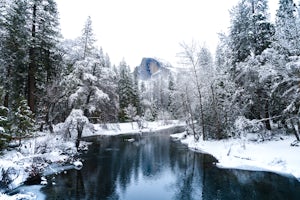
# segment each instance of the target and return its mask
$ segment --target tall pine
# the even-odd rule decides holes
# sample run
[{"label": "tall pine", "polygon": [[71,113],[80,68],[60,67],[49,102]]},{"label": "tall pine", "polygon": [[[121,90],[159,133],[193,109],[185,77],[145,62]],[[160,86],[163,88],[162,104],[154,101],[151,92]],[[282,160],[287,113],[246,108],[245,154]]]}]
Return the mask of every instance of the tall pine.
[{"label": "tall pine", "polygon": [[297,9],[296,5],[293,0],[280,0],[279,3],[279,7],[276,14],[276,19],[275,23],[276,27],[275,42],[275,47],[279,50],[281,55],[282,54],[287,57],[291,56],[300,55],[300,41],[299,28],[300,24],[297,23],[297,17],[299,18],[300,17],[296,15]]},{"label": "tall pine", "polygon": [[271,43],[271,38],[274,33],[274,29],[272,24],[270,23],[268,11],[267,0],[240,0],[236,6],[232,9],[231,14],[230,38],[231,40],[230,45],[232,52],[232,60],[234,64],[245,61],[249,56],[254,55],[260,55]]},{"label": "tall pine", "polygon": [[28,103],[30,108],[33,112],[37,112],[36,108],[37,104],[41,104],[40,106],[41,108],[43,104],[42,97],[45,93],[44,89],[46,88],[48,83],[55,78],[57,65],[56,64],[55,54],[57,53],[57,47],[59,35],[58,23],[58,14],[56,2],[53,0],[30,0],[28,4],[29,6],[30,17],[29,18],[28,24],[30,28],[30,36],[29,57],[28,80]]},{"label": "tall pine", "polygon": [[125,110],[130,104],[133,105],[134,105],[134,92],[132,74],[130,73],[130,69],[129,67],[124,60],[120,63],[119,68],[119,78],[118,85],[119,105],[119,119],[122,123],[123,122],[129,119],[127,118]]}]

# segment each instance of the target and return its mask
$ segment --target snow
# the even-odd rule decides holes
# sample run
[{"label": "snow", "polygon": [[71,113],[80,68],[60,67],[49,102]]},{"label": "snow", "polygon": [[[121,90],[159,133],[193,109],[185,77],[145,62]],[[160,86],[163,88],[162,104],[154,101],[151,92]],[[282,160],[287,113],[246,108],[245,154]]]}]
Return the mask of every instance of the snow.
[{"label": "snow", "polygon": [[35,200],[37,199],[36,195],[32,193],[22,194],[18,194],[11,196],[10,196],[3,194],[0,193],[0,200]]},{"label": "snow", "polygon": [[218,161],[217,166],[221,168],[231,168],[258,171],[268,171],[288,176],[293,176],[300,181],[300,147],[289,145],[296,139],[292,136],[287,136],[283,135],[278,138],[278,140],[259,142],[250,141],[246,139],[231,139],[216,141],[195,141],[193,136],[185,136],[185,133],[171,135],[172,138],[179,140],[190,148],[194,150],[209,154],[215,157]]},{"label": "snow", "polygon": [[[21,146],[12,150],[7,150],[2,153],[4,154],[0,156],[0,173],[3,169],[3,171],[7,173],[8,178],[12,181],[7,187],[7,189],[11,190],[16,188],[23,184],[27,179],[34,168],[44,170],[47,174],[46,169],[51,168],[51,163],[68,163],[70,159],[70,155],[77,153],[74,142],[69,141],[65,141],[61,135],[38,133],[36,137],[27,140],[23,140]],[[1,172],[0,175],[0,180],[3,179],[3,175]],[[0,195],[5,196],[1,194],[2,191],[0,189]],[[19,195],[15,198],[18,199]]]},{"label": "snow", "polygon": [[162,121],[152,122],[142,122],[142,128],[139,128],[139,127],[137,122],[127,123],[117,123],[97,124],[93,124],[92,127],[93,125],[92,131],[90,130],[85,129],[82,134],[82,137],[87,137],[91,136],[104,135],[109,136],[127,134],[136,134],[148,132],[155,132],[165,130],[173,127],[179,125],[177,126],[184,125],[177,120],[168,120],[170,121],[160,120]]},{"label": "snow", "polygon": [[[34,138],[22,141],[22,146],[12,150],[3,152],[3,154],[0,158],[0,169],[5,171],[10,170],[9,176],[13,181],[8,187],[10,190],[18,187],[24,183],[28,177],[33,165],[38,165],[34,159],[40,159],[42,163],[38,163],[40,168],[43,169],[41,185],[47,185],[47,180],[44,176],[72,169],[82,169],[83,164],[80,160],[70,161],[70,156],[75,154],[77,151],[75,147],[75,142],[72,140],[66,141],[63,133],[62,133],[68,123],[73,123],[79,121],[87,122],[82,135],[84,137],[90,136],[107,135],[134,134],[148,132],[152,132],[164,130],[180,125],[179,121],[168,121],[164,120],[156,122],[142,122],[143,127],[139,127],[137,122],[129,123],[119,123],[97,124],[90,124],[87,119],[83,116],[82,111],[77,110],[73,110],[71,115],[67,119],[65,123],[59,124],[54,127],[55,134],[39,132],[35,134]],[[36,195],[38,191],[32,193],[28,192],[23,194],[19,194],[12,196],[8,196],[0,192],[0,200],[5,199],[9,200],[24,199],[37,199]],[[88,145],[88,143],[82,141],[81,143],[83,147]],[[69,163],[69,165],[62,165],[58,163]],[[2,179],[2,175],[0,172],[0,180]],[[129,139],[128,142],[132,142],[134,141]]]},{"label": "snow", "polygon": [[79,170],[83,167],[83,163],[81,161],[77,160],[78,161],[73,162],[73,164],[75,167],[75,169]]},{"label": "snow", "polygon": [[[295,176],[300,182],[300,147],[291,145],[295,139],[291,136],[282,135],[275,140],[269,141],[259,142],[251,140],[250,134],[242,134],[240,139],[235,138],[217,141],[195,141],[192,135],[187,137],[185,133],[174,134],[170,137],[179,140],[190,148],[197,151],[210,154],[218,160],[217,166],[221,168],[230,168],[260,171],[269,171],[288,176]],[[36,133],[35,137],[28,140],[24,140],[18,150],[5,151],[0,158],[0,169],[6,170],[13,169],[9,176],[14,180],[9,186],[10,189],[15,188],[21,185],[29,175],[28,169],[34,164],[33,160],[37,158],[44,160],[45,162],[43,166],[44,170],[43,176],[76,168],[80,169],[83,164],[80,160],[70,161],[70,155],[74,155],[77,151],[73,140],[68,141],[64,140],[63,134],[59,134],[66,124],[58,124],[53,128],[57,134],[41,133]],[[160,120],[162,121],[150,122],[143,121],[140,125],[136,122],[120,123],[94,124],[87,123],[83,130],[82,137],[103,135],[108,136],[126,134],[140,134],[161,131],[184,125],[178,121],[174,121]],[[12,196],[6,196],[0,192],[0,200],[5,199],[36,199],[35,193],[29,192]],[[57,163],[65,163],[68,162],[69,166],[63,166]],[[46,184],[46,178],[40,184]],[[135,140],[131,138],[127,142],[132,142]],[[75,111],[73,115],[81,114]],[[2,174],[0,174],[0,179],[2,179]]]},{"label": "snow", "polygon": [[94,93],[96,99],[99,100],[105,100],[109,101],[110,100],[108,95],[98,88],[96,87],[94,88],[95,92],[94,90],[95,95]]}]

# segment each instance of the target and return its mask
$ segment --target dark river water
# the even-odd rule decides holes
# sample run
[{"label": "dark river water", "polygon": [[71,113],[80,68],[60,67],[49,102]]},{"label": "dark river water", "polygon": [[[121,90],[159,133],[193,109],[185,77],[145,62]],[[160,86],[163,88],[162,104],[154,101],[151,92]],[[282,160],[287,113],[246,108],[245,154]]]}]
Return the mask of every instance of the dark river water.
[{"label": "dark river water", "polygon": [[[127,136],[105,137],[94,138],[88,152],[82,155],[84,165],[81,170],[71,170],[54,176],[48,177],[48,185],[40,188],[43,198],[51,200],[85,199],[90,200],[98,199],[113,200],[166,200],[170,199],[179,200],[213,200],[258,199],[287,200],[300,199],[300,182],[293,178],[278,175],[266,172],[253,172],[241,170],[237,170],[219,169],[213,164],[217,161],[211,156],[195,152],[189,150],[183,145],[170,139],[169,135],[158,134],[152,135],[148,134],[143,136]],[[133,137],[136,138],[134,142],[126,140]]]}]

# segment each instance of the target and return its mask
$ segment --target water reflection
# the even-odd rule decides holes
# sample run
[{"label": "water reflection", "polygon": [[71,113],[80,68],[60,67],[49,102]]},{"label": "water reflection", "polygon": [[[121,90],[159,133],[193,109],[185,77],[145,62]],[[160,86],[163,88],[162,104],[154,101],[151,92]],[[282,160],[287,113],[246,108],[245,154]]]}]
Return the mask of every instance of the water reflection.
[{"label": "water reflection", "polygon": [[96,140],[90,148],[87,154],[83,155],[84,162],[84,166],[81,171],[72,170],[53,177],[48,177],[50,181],[46,187],[42,188],[42,192],[47,195],[46,199],[113,199],[128,199],[132,200],[139,199],[147,200],[160,199],[164,200],[169,199],[183,200],[198,199],[203,199],[207,200],[216,199],[299,199],[300,195],[300,183],[293,179],[284,177],[269,173],[218,169],[212,164],[216,161],[211,156],[197,153],[188,150],[182,145],[170,141],[169,135],[159,135],[151,136],[136,136],[134,142],[127,142],[128,137],[109,137]]}]

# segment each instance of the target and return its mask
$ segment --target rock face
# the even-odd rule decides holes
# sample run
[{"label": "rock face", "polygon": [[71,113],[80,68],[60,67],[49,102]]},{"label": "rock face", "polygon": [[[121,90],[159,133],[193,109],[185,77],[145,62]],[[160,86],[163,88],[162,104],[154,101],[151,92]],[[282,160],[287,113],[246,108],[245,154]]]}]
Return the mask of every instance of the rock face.
[{"label": "rock face", "polygon": [[142,80],[146,80],[149,79],[158,74],[169,74],[169,70],[170,71],[164,64],[157,60],[153,58],[143,58],[141,64],[135,68],[135,72],[138,78]]}]

